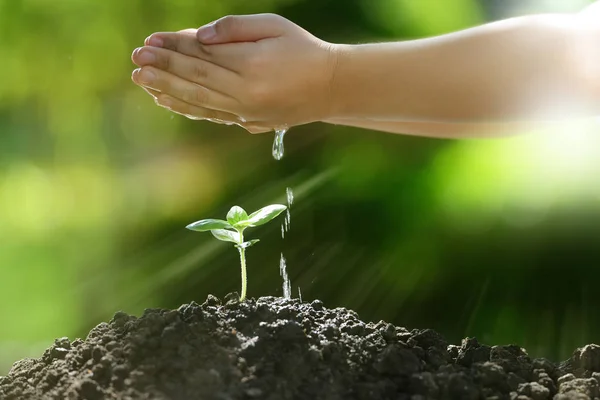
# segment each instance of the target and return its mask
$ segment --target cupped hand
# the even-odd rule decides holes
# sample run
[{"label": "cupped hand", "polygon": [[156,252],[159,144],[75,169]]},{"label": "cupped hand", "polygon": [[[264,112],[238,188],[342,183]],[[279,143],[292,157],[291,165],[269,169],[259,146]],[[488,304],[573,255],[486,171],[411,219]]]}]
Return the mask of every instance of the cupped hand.
[{"label": "cupped hand", "polygon": [[253,132],[264,132],[284,126],[293,126],[327,119],[332,108],[332,85],[337,58],[337,46],[322,41],[285,18],[271,14],[226,17],[199,29],[174,32],[155,33],[146,39],[145,46],[135,50],[131,59],[140,67],[133,72],[132,79],[154,96],[159,105],[191,118],[238,124]]},{"label": "cupped hand", "polygon": [[[193,120],[206,120],[217,123],[231,125],[239,125],[251,133],[263,133],[273,130],[271,128],[247,121],[234,114],[218,109],[205,107],[203,103],[198,101],[196,96],[208,96],[211,106],[215,108],[216,100],[227,100],[222,95],[198,84],[199,79],[195,77],[201,67],[201,60],[164,48],[148,46],[134,50],[132,60],[142,68],[135,69],[131,78],[155,99],[156,104],[169,110]],[[190,51],[193,45],[197,44],[196,35],[197,29],[187,29],[176,33],[179,45],[187,46]]]}]

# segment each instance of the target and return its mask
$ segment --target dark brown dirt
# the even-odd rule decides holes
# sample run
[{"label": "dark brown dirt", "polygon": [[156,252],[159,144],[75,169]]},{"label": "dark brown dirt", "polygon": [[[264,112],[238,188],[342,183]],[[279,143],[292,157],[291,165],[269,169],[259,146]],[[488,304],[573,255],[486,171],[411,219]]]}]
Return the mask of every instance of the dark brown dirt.
[{"label": "dark brown dirt", "polygon": [[355,312],[340,308],[327,310],[319,300],[309,303],[270,297],[240,303],[230,294],[223,306],[220,300],[210,295],[202,306],[195,303],[183,305],[177,310],[148,309],[139,319],[119,311],[109,323],[102,323],[91,331],[86,340],[59,339],[38,359],[28,359],[17,362],[6,377],[0,377],[0,400],[45,399],[174,399],[178,400],[289,399],[325,400],[358,399],[420,400],[425,399],[600,399],[600,346],[590,345],[577,349],[569,360],[557,365],[545,359],[532,359],[519,346],[489,346],[478,343],[476,339],[465,339],[460,346],[450,345],[433,330],[407,330],[384,322],[364,323]]}]

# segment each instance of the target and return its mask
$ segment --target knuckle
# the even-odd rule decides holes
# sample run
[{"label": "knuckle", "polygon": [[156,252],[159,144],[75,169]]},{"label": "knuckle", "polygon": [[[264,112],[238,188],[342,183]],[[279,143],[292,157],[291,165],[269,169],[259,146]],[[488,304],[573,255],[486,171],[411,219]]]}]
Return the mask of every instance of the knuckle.
[{"label": "knuckle", "polygon": [[163,43],[161,47],[168,50],[177,51],[179,47],[179,36],[181,35],[165,35],[162,38]]},{"label": "knuckle", "polygon": [[206,103],[206,94],[204,90],[202,88],[198,87],[193,89],[189,91],[187,95],[188,99],[186,101],[193,103],[193,104],[202,105]]},{"label": "knuckle", "polygon": [[192,75],[193,77],[196,81],[201,81],[205,80],[206,77],[207,79],[207,69],[200,63],[195,63],[193,67]]},{"label": "knuckle", "polygon": [[209,45],[205,45],[201,43],[197,42],[197,45],[198,55],[202,57],[202,56],[206,57],[207,56],[212,56],[212,50],[210,46]]},{"label": "knuckle", "polygon": [[235,32],[243,32],[244,26],[244,19],[242,16],[232,15],[228,15],[221,18],[214,23],[214,28],[218,36],[222,37],[226,37],[230,35]]},{"label": "knuckle", "polygon": [[171,60],[171,56],[168,54],[164,54],[164,52],[160,52],[157,56],[158,59],[161,66],[163,70],[170,71],[171,66],[172,64]]}]

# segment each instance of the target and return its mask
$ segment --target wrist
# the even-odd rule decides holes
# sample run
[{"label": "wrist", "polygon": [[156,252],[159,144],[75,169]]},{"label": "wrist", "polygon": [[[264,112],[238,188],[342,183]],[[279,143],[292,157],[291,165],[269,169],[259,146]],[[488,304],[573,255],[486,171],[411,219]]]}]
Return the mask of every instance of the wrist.
[{"label": "wrist", "polygon": [[302,77],[296,81],[298,84],[295,89],[298,94],[300,102],[297,107],[299,118],[297,122],[301,124],[316,122],[322,122],[327,120],[335,115],[337,106],[336,79],[340,56],[344,46],[323,41],[316,39],[307,53],[310,57],[303,59],[302,69],[297,71]]},{"label": "wrist", "polygon": [[355,55],[355,45],[339,44],[331,44],[331,51],[333,60],[328,85],[328,102],[327,113],[321,121],[328,123],[336,123],[347,118],[347,101],[349,81],[349,75],[352,76],[348,71]]},{"label": "wrist", "polygon": [[377,44],[336,45],[336,62],[331,81],[331,105],[328,120],[336,121],[359,118],[364,119],[378,119],[388,117],[385,109],[392,107],[389,103],[393,103],[395,99],[393,94],[398,92],[395,88],[402,84],[402,79],[398,79],[396,69],[396,49],[392,43]]}]

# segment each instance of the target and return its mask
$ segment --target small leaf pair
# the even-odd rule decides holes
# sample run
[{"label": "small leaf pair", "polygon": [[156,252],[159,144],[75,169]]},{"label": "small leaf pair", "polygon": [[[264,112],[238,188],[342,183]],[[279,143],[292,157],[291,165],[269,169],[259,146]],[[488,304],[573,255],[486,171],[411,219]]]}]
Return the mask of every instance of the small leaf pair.
[{"label": "small leaf pair", "polygon": [[233,206],[229,211],[226,217],[227,221],[218,219],[207,219],[198,221],[188,225],[187,229],[201,232],[222,229],[234,229],[236,230],[259,226],[265,224],[273,219],[286,210],[287,206],[275,204],[265,207],[249,215],[248,215],[244,209],[238,206]]},{"label": "small leaf pair", "polygon": [[244,301],[246,294],[247,281],[246,274],[245,250],[259,241],[255,239],[244,242],[244,238],[243,234],[245,229],[262,225],[267,223],[275,218],[288,208],[284,205],[275,204],[264,207],[257,211],[249,215],[244,209],[238,206],[233,206],[227,214],[226,220],[214,219],[206,219],[194,222],[186,227],[187,229],[201,232],[210,231],[215,238],[219,240],[234,243],[240,254],[241,271],[242,281],[242,292],[240,297],[240,301]]}]

